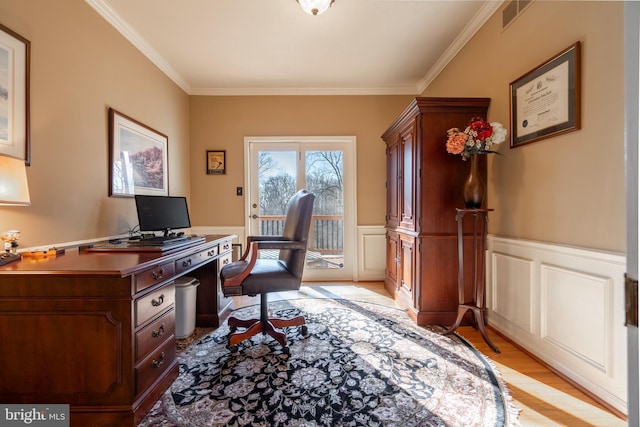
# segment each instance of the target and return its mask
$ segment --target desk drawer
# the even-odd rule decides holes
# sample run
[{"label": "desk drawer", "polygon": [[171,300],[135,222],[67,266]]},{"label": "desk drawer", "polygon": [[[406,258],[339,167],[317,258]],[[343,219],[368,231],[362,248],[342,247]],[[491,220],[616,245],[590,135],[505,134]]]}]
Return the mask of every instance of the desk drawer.
[{"label": "desk drawer", "polygon": [[178,274],[186,271],[200,264],[209,259],[218,256],[218,245],[213,247],[180,259],[176,260],[176,270]]},{"label": "desk drawer", "polygon": [[219,253],[221,253],[221,254],[227,251],[231,251],[232,247],[232,241],[230,240],[226,241],[225,241],[220,244]]},{"label": "desk drawer", "polygon": [[231,263],[232,261],[232,252],[230,252],[226,254],[221,256],[218,260],[218,269],[219,271],[225,266]]},{"label": "desk drawer", "polygon": [[145,296],[135,300],[135,327],[141,326],[149,320],[170,308],[173,307],[175,300],[175,287],[172,282],[171,284],[163,287]]},{"label": "desk drawer", "polygon": [[136,395],[146,391],[148,387],[166,371],[174,363],[176,356],[176,344],[174,339],[169,339],[160,347],[135,368],[136,388]]},{"label": "desk drawer", "polygon": [[135,291],[139,292],[149,287],[157,284],[174,276],[175,270],[173,262],[168,262],[153,269],[142,272],[134,276],[135,286]]},{"label": "desk drawer", "polygon": [[175,331],[175,310],[171,309],[163,315],[143,328],[135,334],[136,352],[135,361],[139,361],[145,357],[154,350],[169,337],[174,335]]}]

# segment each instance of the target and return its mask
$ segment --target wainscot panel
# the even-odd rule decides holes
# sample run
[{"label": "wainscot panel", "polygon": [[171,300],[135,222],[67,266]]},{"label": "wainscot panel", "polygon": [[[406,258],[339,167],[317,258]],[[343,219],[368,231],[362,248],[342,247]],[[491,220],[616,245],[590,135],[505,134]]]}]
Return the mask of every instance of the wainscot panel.
[{"label": "wainscot panel", "polygon": [[370,281],[384,280],[386,256],[386,247],[385,226],[359,226],[357,230],[358,246],[358,265],[357,276],[359,281]]},{"label": "wainscot panel", "polygon": [[624,276],[626,261],[625,255],[594,250],[493,236],[489,236],[487,260],[487,307],[489,324],[494,328],[614,408],[626,414],[627,410],[626,359],[626,333],[624,323]]}]

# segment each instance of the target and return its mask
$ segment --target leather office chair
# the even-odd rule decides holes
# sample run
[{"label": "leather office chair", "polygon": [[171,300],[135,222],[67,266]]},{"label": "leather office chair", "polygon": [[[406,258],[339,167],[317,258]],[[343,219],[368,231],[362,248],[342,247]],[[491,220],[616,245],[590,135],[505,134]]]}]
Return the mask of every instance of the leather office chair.
[{"label": "leather office chair", "polygon": [[[241,342],[259,333],[268,334],[280,343],[284,352],[288,353],[286,334],[280,328],[301,326],[303,336],[307,334],[304,316],[300,316],[290,319],[273,319],[268,317],[267,293],[299,289],[306,257],[307,243],[315,196],[305,190],[299,190],[288,202],[283,232],[281,236],[248,236],[246,250],[240,259],[223,267],[220,274],[223,292],[227,297],[245,295],[260,295],[260,319],[243,320],[231,316],[228,321],[231,332],[229,336],[228,347],[233,350]],[[280,250],[278,259],[258,258],[258,249],[276,249]],[[238,331],[238,327],[245,330]]]}]

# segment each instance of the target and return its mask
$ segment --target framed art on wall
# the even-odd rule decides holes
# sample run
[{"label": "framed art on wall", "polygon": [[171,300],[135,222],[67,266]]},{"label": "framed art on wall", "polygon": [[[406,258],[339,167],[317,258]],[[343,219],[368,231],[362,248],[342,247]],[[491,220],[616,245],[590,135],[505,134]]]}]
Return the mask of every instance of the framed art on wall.
[{"label": "framed art on wall", "polygon": [[168,195],[168,137],[157,131],[111,108],[109,112],[109,173],[109,196],[122,197],[132,197],[137,194],[146,195]]},{"label": "framed art on wall", "polygon": [[226,173],[226,160],[225,162],[226,152],[223,150],[207,150],[207,174],[214,175],[220,175]]},{"label": "framed art on wall", "polygon": [[510,84],[511,102],[511,148],[580,129],[580,41],[571,46]]},{"label": "framed art on wall", "polygon": [[0,24],[0,154],[24,160],[26,165],[30,165],[29,93],[30,67],[30,41],[22,37],[16,33]]}]

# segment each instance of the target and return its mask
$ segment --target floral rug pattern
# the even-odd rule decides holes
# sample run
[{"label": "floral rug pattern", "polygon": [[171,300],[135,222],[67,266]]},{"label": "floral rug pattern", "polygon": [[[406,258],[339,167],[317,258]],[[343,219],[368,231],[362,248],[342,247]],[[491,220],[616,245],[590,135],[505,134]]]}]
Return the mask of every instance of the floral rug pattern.
[{"label": "floral rug pattern", "polygon": [[[329,426],[466,426],[513,426],[516,414],[502,380],[489,362],[468,343],[457,335],[441,336],[444,329],[417,327],[403,311],[375,304],[340,300],[302,299],[269,303],[274,315],[280,317],[306,316],[309,335],[301,336],[298,328],[288,328],[287,333],[291,355],[286,355],[272,337],[259,335],[243,343],[232,353],[226,346],[228,328],[225,324],[179,352],[180,375],[139,426]],[[235,317],[256,317],[260,308],[253,306],[235,310]]]}]

